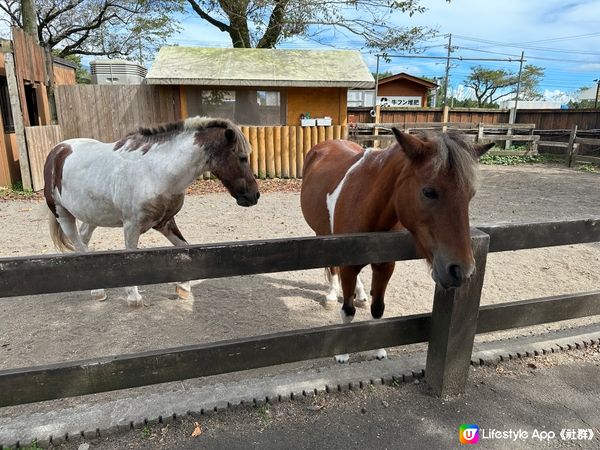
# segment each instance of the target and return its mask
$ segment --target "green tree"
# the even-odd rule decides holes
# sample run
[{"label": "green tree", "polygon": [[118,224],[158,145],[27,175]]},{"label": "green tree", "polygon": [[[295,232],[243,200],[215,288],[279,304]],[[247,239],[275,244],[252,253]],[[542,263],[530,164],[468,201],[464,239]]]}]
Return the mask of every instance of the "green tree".
[{"label": "green tree", "polygon": [[[76,65],[76,80],[77,84],[91,84],[91,75],[89,71],[83,66],[82,61],[82,55],[67,55],[64,59]],[[58,56],[57,52],[53,52],[54,56]]]},{"label": "green tree", "polygon": [[[40,43],[58,56],[65,58],[70,55],[83,55],[117,57],[132,59],[143,59],[154,52],[170,36],[179,29],[179,24],[172,18],[183,10],[183,0],[37,0],[36,4],[37,14],[37,35]],[[23,27],[21,4],[20,0],[0,0],[0,10],[3,14],[3,19],[13,25]]]},{"label": "green tree", "polygon": [[[479,107],[487,105],[491,106],[498,101],[506,97],[510,98],[515,96],[519,77],[518,73],[513,72],[503,69],[491,69],[480,66],[477,66],[472,68],[470,73],[465,80],[467,87],[472,88]],[[532,65],[525,65],[523,68],[520,87],[519,98],[523,100],[535,100],[543,97],[537,90],[539,83],[544,75],[544,69],[540,67]]]},{"label": "green tree", "polygon": [[425,27],[399,27],[391,19],[401,14],[412,15],[423,12],[427,9],[420,4],[420,0],[267,0],[187,0],[194,11],[203,19],[220,30],[229,34],[234,48],[275,48],[281,41],[294,36],[302,36],[319,42],[327,40],[326,31],[359,37],[366,47],[382,51],[395,50],[411,50],[419,40],[431,35],[434,31]]}]

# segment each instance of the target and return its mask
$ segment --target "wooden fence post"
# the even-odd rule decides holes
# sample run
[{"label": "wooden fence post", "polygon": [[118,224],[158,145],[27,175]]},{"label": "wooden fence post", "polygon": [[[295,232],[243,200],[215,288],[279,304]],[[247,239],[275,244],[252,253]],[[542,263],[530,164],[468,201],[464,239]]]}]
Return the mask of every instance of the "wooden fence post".
[{"label": "wooden fence post", "polygon": [[575,152],[575,142],[578,126],[574,125],[571,131],[569,139],[569,144],[567,150],[567,155],[566,162],[568,167],[571,167],[572,165],[573,160],[573,156]]},{"label": "wooden fence post", "polygon": [[265,127],[257,127],[258,149],[258,177],[264,180],[267,176],[267,161],[266,148]]},{"label": "wooden fence post", "polygon": [[480,122],[478,125],[477,143],[481,144],[483,140],[484,134],[484,123]]},{"label": "wooden fence post", "polygon": [[469,371],[473,345],[477,324],[481,293],[484,279],[487,255],[489,247],[489,236],[481,231],[473,229],[471,233],[473,249],[476,265],[476,269],[470,280],[459,288],[444,291],[436,285],[431,323],[431,329],[428,348],[425,379],[436,396],[445,397],[463,394]]},{"label": "wooden fence post", "polygon": [[12,53],[5,53],[4,56],[7,82],[10,100],[10,104],[15,130],[16,143],[19,150],[19,161],[23,190],[32,190],[32,184],[31,173],[25,135],[23,117],[18,88],[15,70],[14,57]]},{"label": "wooden fence post", "polygon": [[257,127],[249,127],[250,144],[252,148],[251,159],[252,170],[255,177],[259,178],[259,153],[257,133]]},{"label": "wooden fence post", "polygon": [[290,126],[289,129],[289,168],[290,178],[297,178],[297,171],[296,156],[297,148],[296,150],[297,140],[297,126]]},{"label": "wooden fence post", "polygon": [[296,146],[296,152],[295,154],[296,158],[295,162],[296,166],[296,178],[301,178],[303,170],[303,158],[304,138],[304,134],[311,132],[307,127],[306,131],[301,125],[296,128],[296,135],[297,139]]},{"label": "wooden fence post", "polygon": [[266,165],[266,176],[269,178],[276,178],[275,159],[274,136],[274,132],[273,127],[269,126],[270,127],[265,127],[265,143]]}]

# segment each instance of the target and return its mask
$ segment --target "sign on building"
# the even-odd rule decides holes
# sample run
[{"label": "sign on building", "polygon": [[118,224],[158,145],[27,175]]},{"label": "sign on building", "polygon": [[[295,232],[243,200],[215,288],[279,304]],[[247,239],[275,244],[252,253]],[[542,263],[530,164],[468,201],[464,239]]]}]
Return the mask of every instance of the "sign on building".
[{"label": "sign on building", "polygon": [[377,96],[377,103],[382,107],[418,107],[422,106],[422,98],[418,96]]}]

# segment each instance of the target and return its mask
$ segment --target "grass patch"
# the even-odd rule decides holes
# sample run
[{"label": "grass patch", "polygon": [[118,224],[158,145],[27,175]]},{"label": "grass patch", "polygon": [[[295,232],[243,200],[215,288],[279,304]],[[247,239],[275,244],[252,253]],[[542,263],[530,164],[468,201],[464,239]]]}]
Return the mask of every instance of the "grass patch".
[{"label": "grass patch", "polygon": [[38,197],[38,194],[32,190],[26,189],[28,190],[23,189],[22,181],[18,181],[13,184],[10,188],[0,187],[0,198],[9,199],[33,199]]},{"label": "grass patch", "polygon": [[564,163],[564,157],[558,155],[544,154],[520,156],[521,155],[496,155],[484,154],[479,160],[480,163],[487,165],[494,165],[513,166],[515,165],[549,163],[553,164],[560,163]]}]

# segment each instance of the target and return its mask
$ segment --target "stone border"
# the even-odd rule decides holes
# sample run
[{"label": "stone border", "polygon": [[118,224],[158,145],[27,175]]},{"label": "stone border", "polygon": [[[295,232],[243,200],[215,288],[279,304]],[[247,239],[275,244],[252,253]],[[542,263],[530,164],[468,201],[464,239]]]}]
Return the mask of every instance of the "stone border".
[{"label": "stone border", "polygon": [[[283,402],[331,392],[363,389],[371,385],[375,385],[409,382],[424,376],[426,354],[422,352],[415,355],[379,361],[368,361],[254,378],[248,378],[241,381],[217,383],[191,388],[181,383],[170,383],[164,392],[159,388],[150,393],[133,391],[129,397],[96,402],[91,398],[49,411],[17,414],[0,419],[0,444],[16,447],[29,445],[35,438],[40,447],[85,439],[93,439],[110,433],[121,432],[155,423],[168,423],[186,414],[212,414],[233,406]],[[475,344],[471,361],[471,365],[496,364],[512,359],[541,355],[582,348],[600,342],[600,323],[586,326],[549,332],[543,335],[518,337]]]}]

